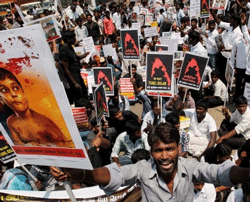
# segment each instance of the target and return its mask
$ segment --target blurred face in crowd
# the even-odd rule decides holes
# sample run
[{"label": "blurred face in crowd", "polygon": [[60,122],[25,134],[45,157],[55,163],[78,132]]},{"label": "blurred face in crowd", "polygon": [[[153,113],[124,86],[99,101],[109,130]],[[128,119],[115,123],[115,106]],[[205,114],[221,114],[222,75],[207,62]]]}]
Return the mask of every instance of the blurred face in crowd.
[{"label": "blurred face in crowd", "polygon": [[136,68],[132,67],[132,72],[133,78],[135,76],[136,72]]},{"label": "blurred face in crowd", "polygon": [[122,121],[124,118],[121,111],[119,111],[115,114],[114,118],[115,116],[115,119]]},{"label": "blurred face in crowd", "polygon": [[214,85],[218,80],[219,78],[218,77],[213,75],[211,78]]},{"label": "blurred face in crowd", "polygon": [[240,114],[244,114],[247,108],[247,104],[238,104],[236,107]]},{"label": "blurred face in crowd", "polygon": [[214,31],[215,27],[215,25],[216,24],[213,23],[209,24],[209,29],[211,32]]},{"label": "blurred face in crowd", "polygon": [[129,134],[129,136],[130,140],[135,142],[137,140],[141,138],[141,131],[137,131],[133,134]]},{"label": "blurred face in crowd", "polygon": [[197,27],[197,23],[195,21],[191,21],[191,28],[194,29]]},{"label": "blurred face in crowd", "polygon": [[200,122],[201,121],[205,118],[206,114],[206,109],[204,107],[200,106],[196,106],[196,110],[197,118]]},{"label": "blurred face in crowd", "polygon": [[176,6],[176,10],[179,11],[181,7],[180,6],[178,3]]},{"label": "blurred face in crowd", "polygon": [[87,17],[87,20],[90,24],[92,22],[92,18],[89,14]]},{"label": "blurred face in crowd", "polygon": [[204,183],[202,182],[196,182],[195,181],[194,186],[195,191],[199,192],[200,191],[201,191],[204,186]]},{"label": "blurred face in crowd", "polygon": [[161,108],[157,106],[154,106],[153,109],[154,114],[156,115],[160,115]]}]

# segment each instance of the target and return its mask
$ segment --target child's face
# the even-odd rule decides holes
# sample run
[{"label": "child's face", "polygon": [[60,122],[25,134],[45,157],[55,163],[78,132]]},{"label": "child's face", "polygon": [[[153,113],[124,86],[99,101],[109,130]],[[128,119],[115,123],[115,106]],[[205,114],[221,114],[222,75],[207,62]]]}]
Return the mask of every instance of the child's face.
[{"label": "child's face", "polygon": [[28,102],[24,93],[20,85],[15,81],[7,78],[8,79],[2,80],[0,82],[0,99],[14,111],[17,112],[25,112],[28,108]]}]

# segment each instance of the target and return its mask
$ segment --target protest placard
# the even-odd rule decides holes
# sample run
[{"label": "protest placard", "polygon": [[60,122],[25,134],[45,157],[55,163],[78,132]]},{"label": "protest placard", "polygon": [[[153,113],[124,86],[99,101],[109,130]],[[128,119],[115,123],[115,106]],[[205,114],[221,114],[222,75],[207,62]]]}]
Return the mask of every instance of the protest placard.
[{"label": "protest placard", "polygon": [[178,38],[177,38],[161,37],[160,40],[161,41],[161,45],[168,45],[168,51],[171,52],[176,52],[178,49]]},{"label": "protest placard", "polygon": [[178,51],[174,52],[174,60],[184,59],[182,58],[184,58],[184,54],[183,51]]},{"label": "protest placard", "polygon": [[0,92],[0,96],[7,108],[11,108],[14,113],[10,115],[5,113],[1,114],[1,118],[0,130],[17,155],[18,159],[28,164],[43,165],[55,165],[61,167],[81,168],[92,169],[92,167],[76,126],[66,94],[57,72],[55,65],[54,60],[44,34],[41,24],[37,24],[23,28],[7,31],[0,31],[0,43],[2,47],[0,66],[0,71],[2,75],[7,75],[1,81],[1,86],[10,91],[14,86],[17,96],[11,102],[7,96]]},{"label": "protest placard", "polygon": [[234,75],[234,68],[231,63],[229,59],[227,59],[227,62],[225,74],[225,78],[227,82],[227,86],[231,92],[232,88],[232,87]]},{"label": "protest placard", "polygon": [[109,45],[105,45],[101,48],[103,48],[104,57],[112,56],[113,60],[114,59],[118,58],[117,54],[115,50],[112,45],[113,44],[107,44]]},{"label": "protest placard", "polygon": [[245,85],[244,93],[244,97],[247,98],[248,102],[248,106],[250,106],[250,83],[246,82]]},{"label": "protest placard", "polygon": [[156,44],[155,47],[155,51],[168,51],[168,45],[162,45]]},{"label": "protest placard", "polygon": [[213,2],[212,9],[216,9],[225,10],[227,8],[228,0],[213,0]]},{"label": "protest placard", "polygon": [[0,130],[0,160],[5,164],[12,161],[16,158],[16,155],[10,146],[7,142]]},{"label": "protest placard", "polygon": [[144,15],[141,15],[141,13],[138,17],[138,22],[140,23],[140,27],[142,27],[144,24]]},{"label": "protest placard", "polygon": [[36,20],[34,20],[26,24],[24,24],[28,26],[40,23],[44,31],[47,42],[54,40],[55,40],[61,37],[60,31],[57,25],[56,19],[55,19],[54,15],[50,15]]},{"label": "protest placard", "polygon": [[80,128],[84,127],[88,128],[89,124],[88,119],[87,112],[85,107],[75,107],[71,108],[73,115],[75,121],[79,129]]},{"label": "protest placard", "polygon": [[94,100],[96,115],[98,125],[99,124],[101,120],[105,113],[106,112],[108,112],[108,106],[107,102],[104,88],[103,83],[102,83],[96,87],[94,91]]},{"label": "protest placard", "polygon": [[150,96],[158,96],[158,95],[162,97],[173,97],[174,95],[174,94],[166,92],[147,92],[147,95]]},{"label": "protest placard", "polygon": [[200,17],[200,11],[201,7],[200,6],[201,2],[200,1],[202,0],[194,0],[190,1],[190,11],[189,16],[192,17]]},{"label": "protest placard", "polygon": [[138,31],[137,29],[122,29],[124,30],[120,30],[122,46],[123,59],[134,60],[139,60],[140,58],[140,47]]},{"label": "protest placard", "polygon": [[157,27],[147,27],[149,28],[144,28],[144,36],[147,37],[158,36]]},{"label": "protest placard", "polygon": [[204,57],[188,52],[186,52],[185,55],[182,65],[180,73],[178,80],[177,85],[192,89],[197,90],[199,90],[202,83],[203,75],[204,75],[205,69],[209,59],[208,57]]},{"label": "protest placard", "polygon": [[181,68],[183,62],[183,58],[181,59],[174,59],[174,78],[179,78],[179,76]]},{"label": "protest placard", "polygon": [[144,82],[146,81],[146,66],[139,66],[138,65],[137,70],[136,72],[140,75],[141,75]]},{"label": "protest placard", "polygon": [[121,93],[120,94],[127,97],[130,101],[136,100],[135,99],[135,95],[133,85],[130,81],[130,78],[120,78],[120,89]]},{"label": "protest placard", "polygon": [[137,29],[140,37],[141,35],[141,24],[139,23],[132,23],[131,29],[132,28],[133,29]]},{"label": "protest placard", "polygon": [[148,52],[146,58],[146,78],[145,87],[146,91],[161,92],[169,92],[173,94],[173,88],[174,88],[172,84],[173,82],[173,54],[161,52],[156,52],[158,53],[152,52]]},{"label": "protest placard", "polygon": [[77,56],[78,55],[79,57],[79,55],[83,55],[85,53],[83,47],[74,47],[74,50]]},{"label": "protest placard", "polygon": [[146,8],[141,8],[141,13],[139,14],[145,15],[149,13],[148,9]]},{"label": "protest placard", "polygon": [[149,14],[146,14],[145,17],[145,25],[147,26],[151,26],[151,24],[153,21],[153,15]]},{"label": "protest placard", "polygon": [[172,38],[172,37],[174,34],[174,32],[162,32],[162,37],[167,37]]},{"label": "protest placard", "polygon": [[98,68],[93,68],[93,72],[95,84],[98,85],[102,83],[103,83],[106,93],[107,96],[113,96],[114,94],[114,85],[112,69],[111,67],[96,67]]},{"label": "protest placard", "polygon": [[210,3],[210,0],[199,0],[201,1],[200,6],[200,17],[203,18],[208,18],[210,14],[209,9],[210,5],[209,7]]},{"label": "protest placard", "polygon": [[90,51],[95,50],[95,47],[94,42],[92,37],[87,37],[82,40],[82,41],[85,52],[92,52]]}]

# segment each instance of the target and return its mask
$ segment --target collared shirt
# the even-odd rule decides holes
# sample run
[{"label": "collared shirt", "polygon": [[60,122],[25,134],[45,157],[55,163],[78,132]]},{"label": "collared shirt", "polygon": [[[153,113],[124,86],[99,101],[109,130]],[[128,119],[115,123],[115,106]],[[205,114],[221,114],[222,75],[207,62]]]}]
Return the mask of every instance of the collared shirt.
[{"label": "collared shirt", "polygon": [[88,22],[83,25],[86,26],[86,27],[88,31],[89,36],[92,36],[95,43],[99,40],[100,35],[100,31],[99,27],[97,23],[92,21],[91,23]]},{"label": "collared shirt", "polygon": [[138,149],[144,149],[149,151],[150,149],[150,147],[147,140],[148,137],[146,133],[142,131],[141,138],[136,140],[134,144],[132,141],[131,141],[127,132],[123,132],[117,137],[111,153],[111,158],[116,157],[118,157],[120,152],[123,151],[125,152],[125,156],[131,157],[135,150],[136,151]]},{"label": "collared shirt", "polygon": [[80,41],[87,37],[88,37],[88,30],[87,29],[83,24],[81,28],[78,26],[75,28],[75,33],[77,42],[78,41]]},{"label": "collared shirt", "polygon": [[[120,111],[130,110],[130,104],[128,98],[125,96],[122,97],[120,94],[118,100],[119,98],[119,104],[118,104]],[[113,102],[112,98],[109,103],[109,105],[114,105]]]},{"label": "collared shirt", "polygon": [[210,29],[207,33],[208,35],[207,42],[206,46],[208,54],[217,54],[218,52],[215,40],[215,37],[218,36],[218,32],[215,28],[211,33]]},{"label": "collared shirt", "polygon": [[[150,111],[144,116],[143,121],[141,128],[141,132],[142,131],[146,128],[148,123],[151,123],[149,124],[153,125],[155,117],[153,110]],[[158,124],[162,123],[160,122],[165,122],[165,118],[168,113],[164,108],[162,111],[162,118],[160,119],[159,117],[157,125]]]},{"label": "collared shirt", "polygon": [[191,52],[201,56],[206,57],[208,56],[207,51],[199,41],[196,45],[191,48]]},{"label": "collared shirt", "polygon": [[74,12],[70,9],[69,8],[66,12],[66,13],[70,20],[74,20],[74,21],[78,18],[80,17],[78,13],[77,12],[77,11]]},{"label": "collared shirt", "polygon": [[233,48],[232,48],[230,61],[233,67],[234,67],[235,61],[235,57],[236,59],[236,67],[240,69],[246,69],[248,52],[248,46],[247,44],[242,37],[236,39],[233,44]]},{"label": "collared shirt", "polygon": [[215,84],[214,85],[211,81],[211,86],[214,90],[214,96],[215,96],[219,97],[223,100],[228,97],[228,94],[227,89],[224,83],[223,83],[219,78]]},{"label": "collared shirt", "polygon": [[240,114],[238,110],[236,108],[236,111],[232,114],[230,118],[230,122],[234,122],[238,125],[235,128],[237,134],[242,134],[245,138],[246,140],[250,139],[250,126],[249,122],[250,118],[250,110],[248,106],[244,114]]},{"label": "collared shirt", "polygon": [[214,202],[216,198],[216,192],[215,188],[213,184],[205,183],[202,189],[194,195],[194,201],[192,202]]},{"label": "collared shirt", "polygon": [[227,30],[227,32],[223,34],[223,41],[224,45],[227,50],[231,50],[233,46],[233,42],[238,38],[242,37],[243,34],[242,33],[239,27],[239,26],[233,30],[233,28],[234,27],[230,26],[230,23],[223,22],[221,21],[219,25],[219,27],[223,28]]},{"label": "collared shirt", "polygon": [[180,19],[181,21],[181,18],[185,17],[185,15],[182,9],[181,9],[177,11],[176,9],[176,16],[177,20],[176,18],[177,22],[177,26],[180,26],[181,24]]},{"label": "collared shirt", "polygon": [[190,153],[195,156],[200,156],[206,148],[211,138],[210,133],[213,132],[217,131],[217,128],[216,123],[212,116],[208,113],[206,111],[206,115],[204,119],[199,123],[197,117],[196,110],[194,109],[188,109],[184,110],[186,117],[190,117],[190,126],[188,132],[190,136],[189,147],[189,153]]},{"label": "collared shirt", "polygon": [[115,26],[114,26],[112,18],[108,19],[107,16],[103,21],[104,29],[104,33],[108,35],[112,35],[115,30]]},{"label": "collared shirt", "polygon": [[247,60],[246,73],[245,71],[246,75],[250,75],[250,54],[249,56],[250,44],[249,46],[250,42],[250,37],[248,31],[248,29],[246,25],[244,25],[243,27],[242,25],[242,30],[244,38],[247,42],[248,43],[247,54],[248,52],[247,56]]},{"label": "collared shirt", "polygon": [[115,25],[117,30],[120,30],[121,28],[121,14],[116,12],[113,14],[113,21]]},{"label": "collared shirt", "polygon": [[178,162],[178,170],[174,178],[173,189],[173,193],[171,194],[166,184],[163,180],[158,174],[156,164],[153,158],[148,161],[144,160],[134,164],[118,167],[116,163],[111,164],[105,167],[109,168],[110,176],[110,181],[108,185],[104,187],[100,186],[108,195],[112,193],[122,186],[132,185],[138,182],[141,188],[142,200],[143,202],[148,201],[156,202],[160,201],[177,202],[189,202],[193,201],[194,184],[193,183],[194,180],[203,181],[208,183],[221,184],[228,187],[234,186],[230,180],[230,172],[231,168],[234,164],[228,160],[221,164],[220,165],[210,164],[203,162],[199,162],[195,159],[179,157]]},{"label": "collared shirt", "polygon": [[228,197],[226,202],[244,202],[244,197],[242,188],[239,188],[239,189],[232,191]]}]

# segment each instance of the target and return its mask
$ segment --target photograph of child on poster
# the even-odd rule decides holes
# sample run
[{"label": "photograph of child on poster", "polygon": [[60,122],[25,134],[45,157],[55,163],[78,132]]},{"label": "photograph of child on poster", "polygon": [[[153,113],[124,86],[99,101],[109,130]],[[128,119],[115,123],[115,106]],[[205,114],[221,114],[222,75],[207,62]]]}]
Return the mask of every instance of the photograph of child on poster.
[{"label": "photograph of child on poster", "polygon": [[62,132],[56,124],[51,120],[45,116],[29,108],[29,104],[26,96],[21,84],[14,75],[9,71],[3,68],[0,68],[0,101],[2,105],[6,105],[13,110],[14,114],[10,115],[6,120],[8,128],[10,132],[10,137],[15,145],[30,146],[40,146],[63,147],[71,147],[72,143],[72,140],[67,140]]}]

